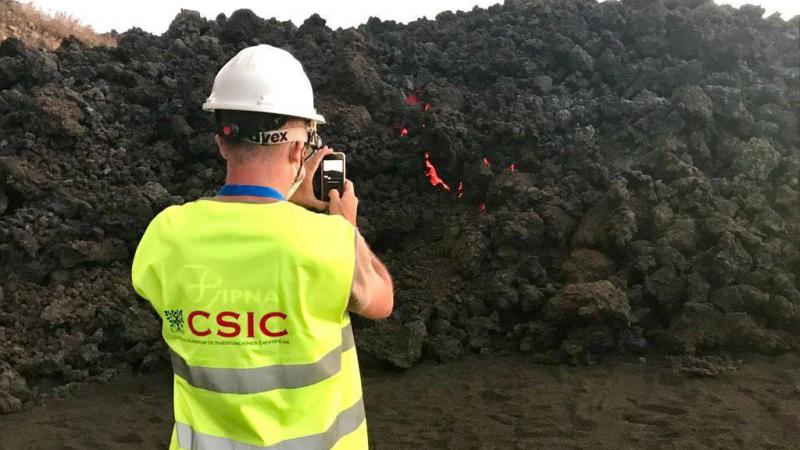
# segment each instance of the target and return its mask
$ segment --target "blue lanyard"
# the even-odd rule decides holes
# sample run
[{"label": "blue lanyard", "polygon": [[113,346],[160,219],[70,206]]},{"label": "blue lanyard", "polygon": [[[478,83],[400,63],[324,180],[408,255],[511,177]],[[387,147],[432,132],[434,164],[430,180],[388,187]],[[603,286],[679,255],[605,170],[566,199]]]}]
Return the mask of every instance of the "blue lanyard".
[{"label": "blue lanyard", "polygon": [[251,196],[271,198],[281,201],[285,201],[286,199],[280,192],[273,188],[265,186],[226,184],[219,189],[218,194],[220,196]]}]

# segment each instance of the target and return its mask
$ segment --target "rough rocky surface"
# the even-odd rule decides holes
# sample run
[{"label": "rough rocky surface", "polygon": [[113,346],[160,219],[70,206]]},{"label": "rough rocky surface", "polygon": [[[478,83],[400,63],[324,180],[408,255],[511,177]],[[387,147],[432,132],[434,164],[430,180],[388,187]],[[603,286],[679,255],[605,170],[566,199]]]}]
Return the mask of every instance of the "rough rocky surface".
[{"label": "rough rocky surface", "polygon": [[729,357],[720,355],[710,355],[701,357],[689,355],[672,355],[667,357],[667,366],[672,368],[674,372],[691,378],[706,377],[717,377],[728,373],[737,370],[741,364],[741,361],[732,361]]},{"label": "rough rocky surface", "polygon": [[[158,320],[129,287],[129,260],[147,223],[161,208],[214,193],[225,172],[212,144],[212,117],[200,110],[218,68],[242,47],[265,42],[291,50],[305,65],[329,125],[324,128],[325,141],[348,153],[349,169],[361,200],[361,229],[396,277],[396,310],[388,325],[354,320],[364,359],[408,367],[422,357],[451,362],[465,353],[524,352],[534,361],[591,363],[604,354],[660,350],[696,356],[723,351],[783,352],[800,349],[798,323],[800,260],[800,83],[799,19],[763,18],[759,7],[723,8],[705,0],[608,1],[508,1],[503,5],[403,24],[372,19],[358,28],[333,31],[316,15],[300,26],[258,17],[246,9],[210,21],[184,10],[161,37],[133,29],[119,36],[117,48],[89,48],[70,38],[55,52],[34,50],[11,38],[0,44],[0,280],[0,411],[13,411],[27,398],[69,382],[112,377],[118,370],[147,370],[167,364]],[[425,152],[451,190],[433,186],[425,177]],[[380,347],[362,336],[380,337]]]},{"label": "rough rocky surface", "polygon": [[420,321],[401,324],[396,321],[380,321],[373,327],[358,330],[354,335],[359,344],[360,362],[372,366],[378,366],[387,362],[389,366],[406,369],[411,367],[419,360],[426,335],[425,325]]}]

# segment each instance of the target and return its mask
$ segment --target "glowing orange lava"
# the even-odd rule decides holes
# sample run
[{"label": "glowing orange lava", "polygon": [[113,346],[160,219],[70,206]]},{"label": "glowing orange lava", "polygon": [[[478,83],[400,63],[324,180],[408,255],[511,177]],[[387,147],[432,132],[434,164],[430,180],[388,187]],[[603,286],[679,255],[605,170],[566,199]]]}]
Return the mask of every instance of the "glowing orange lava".
[{"label": "glowing orange lava", "polygon": [[426,152],[424,155],[425,159],[426,173],[425,173],[429,180],[432,186],[442,185],[442,186],[446,191],[450,191],[450,187],[439,177],[437,172],[435,168],[429,159],[430,155]]}]

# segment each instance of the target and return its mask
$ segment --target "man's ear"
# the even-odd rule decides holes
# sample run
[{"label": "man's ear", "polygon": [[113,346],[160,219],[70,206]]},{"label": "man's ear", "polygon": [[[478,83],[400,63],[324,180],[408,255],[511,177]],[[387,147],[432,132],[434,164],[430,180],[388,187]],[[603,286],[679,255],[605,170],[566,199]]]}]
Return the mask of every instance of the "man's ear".
[{"label": "man's ear", "polygon": [[298,141],[290,143],[289,156],[289,161],[294,164],[295,163],[302,164],[304,143]]},{"label": "man's ear", "polygon": [[228,160],[229,158],[228,149],[223,139],[217,133],[214,138],[215,142],[218,146],[218,150],[223,159]]}]

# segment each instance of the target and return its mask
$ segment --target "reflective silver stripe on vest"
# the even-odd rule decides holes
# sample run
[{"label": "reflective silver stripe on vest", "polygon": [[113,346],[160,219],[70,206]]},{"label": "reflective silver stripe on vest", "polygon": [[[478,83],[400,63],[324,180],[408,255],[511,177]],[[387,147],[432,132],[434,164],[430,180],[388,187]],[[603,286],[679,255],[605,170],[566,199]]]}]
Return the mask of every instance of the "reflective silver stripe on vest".
[{"label": "reflective silver stripe on vest", "polygon": [[340,412],[334,422],[325,432],[286,440],[267,446],[261,446],[244,443],[230,439],[206,434],[195,431],[190,425],[176,421],[178,444],[181,449],[196,450],[327,450],[334,446],[340,439],[356,430],[365,419],[363,396],[352,406]]},{"label": "reflective silver stripe on vest", "polygon": [[250,394],[285,388],[298,388],[314,384],[324,380],[338,373],[341,368],[341,353],[355,346],[352,327],[349,322],[342,330],[342,343],[319,360],[310,364],[275,365],[253,368],[215,368],[189,365],[186,360],[172,350],[170,351],[174,373],[183,378],[191,385],[199,388],[221,393]]}]

